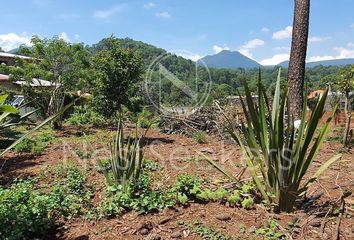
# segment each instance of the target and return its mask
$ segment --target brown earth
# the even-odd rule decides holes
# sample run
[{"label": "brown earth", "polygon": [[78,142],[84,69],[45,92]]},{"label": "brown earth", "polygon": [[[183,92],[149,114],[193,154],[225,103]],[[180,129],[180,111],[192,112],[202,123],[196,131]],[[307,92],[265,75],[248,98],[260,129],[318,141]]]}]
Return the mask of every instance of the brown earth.
[{"label": "brown earth", "polygon": [[[354,191],[354,157],[353,152],[345,152],[341,159],[332,165],[309,189],[307,197],[315,199],[312,205],[303,209],[299,209],[291,214],[285,213],[277,214],[268,210],[262,204],[256,204],[254,208],[250,210],[229,207],[224,204],[216,203],[201,204],[193,203],[186,207],[178,207],[166,210],[156,214],[140,215],[131,211],[119,218],[94,221],[78,219],[64,221],[53,238],[60,239],[153,239],[154,234],[159,236],[163,239],[170,239],[174,237],[180,237],[184,239],[202,239],[197,235],[191,232],[185,225],[177,224],[182,222],[187,223],[198,221],[220,232],[243,239],[255,239],[248,230],[264,226],[269,218],[277,219],[283,231],[286,227],[288,222],[295,219],[299,219],[299,226],[298,233],[288,234],[287,239],[332,239],[336,232],[338,217],[326,215],[330,210],[339,209],[342,192],[346,190]],[[234,144],[217,136],[208,136],[206,144],[196,144],[193,139],[184,136],[163,134],[154,129],[148,133],[148,143],[145,149],[146,158],[156,162],[161,166],[159,170],[154,172],[154,184],[162,187],[172,185],[180,174],[188,173],[199,176],[211,187],[227,184],[227,179],[205,161],[201,160],[200,156],[206,156],[216,161],[235,176],[241,173],[244,165],[240,149]],[[89,148],[97,149],[97,154],[101,156],[107,156],[106,146],[111,134],[108,130],[90,129],[91,133],[88,137],[72,137],[77,132],[77,128],[67,127],[62,131],[57,133],[56,141],[46,149],[42,155],[38,156],[11,153],[0,161],[1,172],[0,183],[5,184],[16,178],[22,178],[39,176],[41,167],[45,165],[53,166],[67,159],[76,161],[88,170],[90,183],[96,187],[94,199],[96,203],[101,199],[104,186],[104,177],[94,169],[95,162],[93,159],[81,160],[75,156],[74,150],[78,148],[84,149],[85,142],[89,142]],[[339,231],[341,239],[354,239],[354,222],[353,213],[354,198],[352,194],[346,200],[345,211]],[[306,178],[322,164],[342,148],[339,142],[325,141]],[[143,233],[138,229],[145,225],[150,225],[151,230]],[[226,215],[232,219],[226,221],[216,218],[221,214]],[[246,226],[246,233],[240,233],[240,224]],[[244,180],[250,179],[247,171],[240,178]],[[133,129],[126,129],[127,134]]]}]

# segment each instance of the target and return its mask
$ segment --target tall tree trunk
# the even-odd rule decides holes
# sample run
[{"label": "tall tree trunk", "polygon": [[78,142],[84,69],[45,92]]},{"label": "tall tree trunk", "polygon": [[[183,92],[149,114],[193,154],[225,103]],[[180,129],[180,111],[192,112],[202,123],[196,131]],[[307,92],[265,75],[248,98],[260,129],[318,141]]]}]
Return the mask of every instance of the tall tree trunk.
[{"label": "tall tree trunk", "polygon": [[310,0],[295,0],[294,16],[293,25],[292,40],[290,58],[288,73],[289,92],[290,100],[290,108],[292,113],[295,120],[301,119],[301,115],[303,104],[303,92],[305,72],[305,65],[307,49],[308,37],[309,22],[310,4]]},{"label": "tall tree trunk", "polygon": [[345,148],[348,144],[348,140],[350,128],[351,119],[350,106],[350,94],[348,91],[345,95],[345,105],[344,109],[345,113],[345,119],[346,119],[344,132],[343,141],[343,145]]}]

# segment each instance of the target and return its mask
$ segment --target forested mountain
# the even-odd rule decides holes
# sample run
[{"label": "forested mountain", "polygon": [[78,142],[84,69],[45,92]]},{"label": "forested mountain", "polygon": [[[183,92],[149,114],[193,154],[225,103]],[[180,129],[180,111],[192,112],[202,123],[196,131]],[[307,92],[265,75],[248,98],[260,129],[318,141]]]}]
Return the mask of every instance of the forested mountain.
[{"label": "forested mountain", "polygon": [[209,67],[222,68],[236,69],[237,68],[253,68],[258,67],[261,65],[259,63],[241,54],[240,52],[236,51],[235,51],[224,50],[214,55],[205,56],[200,60],[197,62],[201,65],[205,64]]},{"label": "forested mountain", "polygon": [[[323,61],[309,62],[306,63],[306,67],[310,68],[315,67],[320,65],[325,66],[343,66],[351,64],[354,64],[354,58],[348,58],[344,59],[326,60]],[[287,68],[289,64],[289,61],[285,61],[277,65],[285,67]]]},{"label": "forested mountain", "polygon": [[[229,62],[229,68],[218,68],[210,67],[207,69],[199,64],[196,72],[196,63],[192,61],[168,52],[165,50],[146,43],[128,38],[119,39],[121,47],[130,49],[140,56],[144,62],[145,69],[149,70],[154,60],[160,56],[164,56],[160,63],[179,80],[183,86],[179,86],[173,83],[167,78],[163,76],[159,70],[159,64],[153,67],[150,75],[143,76],[143,81],[155,82],[159,87],[160,96],[162,101],[166,103],[178,103],[182,105],[190,103],[195,100],[186,95],[183,89],[187,87],[198,92],[202,92],[211,85],[210,100],[230,95],[236,95],[237,89],[242,90],[242,82],[244,78],[249,84],[251,89],[255,89],[258,75],[259,67],[261,67],[262,75],[262,81],[265,87],[271,92],[274,90],[274,86],[279,66],[273,66],[263,67],[254,61],[247,58],[237,52],[223,51],[217,56],[222,58],[226,56]],[[327,82],[335,82],[342,66],[326,66],[320,65],[306,69],[306,80],[310,89],[316,89],[325,87]],[[103,39],[99,42],[91,46],[86,46],[86,49],[93,55],[102,50],[109,47],[107,43],[107,39]],[[281,76],[284,84],[286,80],[287,69],[288,68],[284,67]],[[206,57],[207,62],[209,62],[209,66],[215,66],[211,60]],[[243,68],[235,67],[243,61]],[[233,66],[231,61],[236,61]],[[147,80],[146,76],[152,77]]]}]

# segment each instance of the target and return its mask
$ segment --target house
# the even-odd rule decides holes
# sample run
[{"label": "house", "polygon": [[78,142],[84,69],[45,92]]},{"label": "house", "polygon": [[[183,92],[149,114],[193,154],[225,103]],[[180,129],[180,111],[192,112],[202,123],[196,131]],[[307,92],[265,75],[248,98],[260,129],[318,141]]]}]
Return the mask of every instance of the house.
[{"label": "house", "polygon": [[2,52],[0,52],[0,64],[3,64],[10,65],[10,66],[15,64],[17,58],[18,59],[24,59],[29,60],[33,58],[25,56],[14,54]]}]

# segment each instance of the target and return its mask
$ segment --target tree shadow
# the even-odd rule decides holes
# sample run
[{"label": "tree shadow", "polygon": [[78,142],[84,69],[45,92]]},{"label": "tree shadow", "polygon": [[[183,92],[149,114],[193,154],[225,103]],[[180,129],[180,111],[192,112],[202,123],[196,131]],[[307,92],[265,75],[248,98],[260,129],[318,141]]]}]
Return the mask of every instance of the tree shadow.
[{"label": "tree shadow", "polygon": [[19,155],[15,155],[0,159],[0,184],[6,184],[12,181],[20,176],[23,178],[27,178],[35,176],[35,174],[30,172],[23,172],[19,170],[21,170],[41,164],[42,163],[37,160],[33,154],[23,154]]}]

